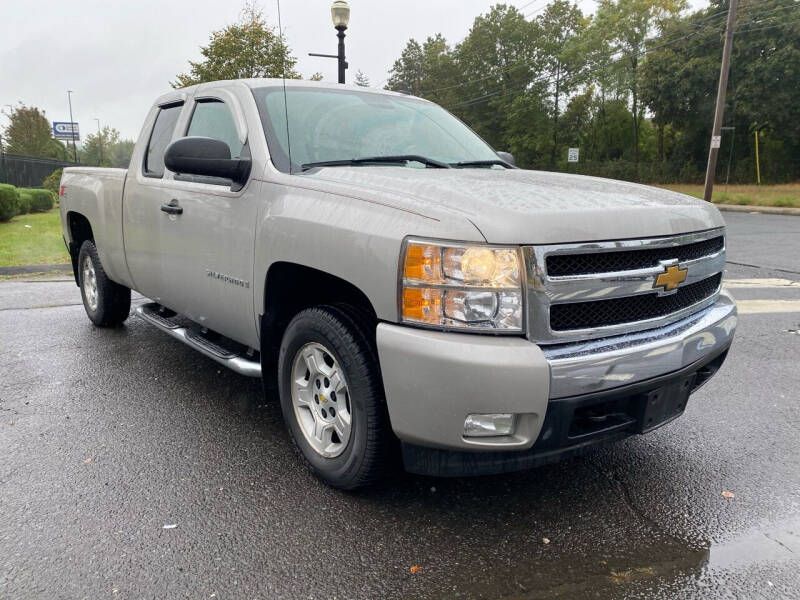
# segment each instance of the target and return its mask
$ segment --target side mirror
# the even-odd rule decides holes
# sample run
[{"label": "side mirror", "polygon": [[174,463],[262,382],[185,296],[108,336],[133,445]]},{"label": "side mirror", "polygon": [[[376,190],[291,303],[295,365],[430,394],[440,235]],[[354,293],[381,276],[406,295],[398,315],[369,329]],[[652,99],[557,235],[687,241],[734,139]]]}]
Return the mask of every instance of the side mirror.
[{"label": "side mirror", "polygon": [[503,151],[496,152],[500,159],[508,163],[513,166],[517,166],[516,165],[514,157],[511,153]]},{"label": "side mirror", "polygon": [[165,166],[174,173],[225,178],[239,184],[246,183],[251,167],[251,160],[244,158],[232,159],[229,146],[221,140],[205,137],[192,136],[177,139],[167,147],[164,157]]}]

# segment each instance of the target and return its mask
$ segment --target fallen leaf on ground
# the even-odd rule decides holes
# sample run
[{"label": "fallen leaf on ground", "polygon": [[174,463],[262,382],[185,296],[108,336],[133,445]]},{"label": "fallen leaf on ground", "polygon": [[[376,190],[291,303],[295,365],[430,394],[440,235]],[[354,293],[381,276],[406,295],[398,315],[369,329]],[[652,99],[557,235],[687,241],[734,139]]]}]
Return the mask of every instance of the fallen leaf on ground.
[{"label": "fallen leaf on ground", "polygon": [[83,463],[87,464],[92,463],[95,461],[95,457],[89,457],[85,459],[84,458]]},{"label": "fallen leaf on ground", "polygon": [[178,525],[176,524],[165,524],[163,527],[163,529],[174,529],[178,527]]},{"label": "fallen leaf on ground", "polygon": [[422,566],[414,565],[409,568],[411,574],[416,574],[422,570],[423,568]]},{"label": "fallen leaf on ground", "polygon": [[723,497],[724,497],[728,499],[733,499],[735,496],[736,495],[732,492],[725,490],[724,489],[721,493]]},{"label": "fallen leaf on ground", "polygon": [[543,536],[542,541],[544,544],[548,544],[550,543],[550,539],[546,537],[544,537]]}]

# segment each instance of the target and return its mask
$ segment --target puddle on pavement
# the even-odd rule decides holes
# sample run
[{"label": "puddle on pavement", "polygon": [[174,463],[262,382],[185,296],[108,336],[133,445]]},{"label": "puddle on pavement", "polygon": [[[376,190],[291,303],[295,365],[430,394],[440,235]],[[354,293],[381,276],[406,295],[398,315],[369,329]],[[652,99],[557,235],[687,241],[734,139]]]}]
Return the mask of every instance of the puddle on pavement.
[{"label": "puddle on pavement", "polygon": [[692,549],[674,540],[663,540],[648,547],[638,547],[634,544],[627,548],[622,548],[612,557],[605,553],[590,555],[544,558],[540,555],[528,561],[521,557],[509,570],[495,570],[489,574],[463,573],[453,579],[461,583],[447,587],[450,593],[459,598],[502,598],[506,600],[520,600],[570,598],[612,599],[625,595],[626,586],[649,582],[650,589],[674,589],[675,582],[691,580],[711,580],[724,578],[724,572],[746,570],[757,565],[778,563],[800,559],[800,519],[791,519],[779,525],[755,528],[720,543],[712,543],[709,548]]}]

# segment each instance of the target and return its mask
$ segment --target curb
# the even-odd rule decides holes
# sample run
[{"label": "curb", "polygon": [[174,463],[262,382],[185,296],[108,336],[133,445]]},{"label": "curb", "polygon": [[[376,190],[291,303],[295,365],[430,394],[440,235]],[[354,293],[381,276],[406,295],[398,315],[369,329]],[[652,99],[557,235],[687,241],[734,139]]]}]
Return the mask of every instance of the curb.
[{"label": "curb", "polygon": [[800,216],[800,208],[786,207],[775,207],[751,205],[736,205],[714,204],[720,211],[739,212],[772,214],[785,215]]},{"label": "curb", "polygon": [[72,264],[56,264],[54,265],[31,265],[7,267],[0,267],[0,276],[9,275],[15,275],[30,274],[72,272]]}]

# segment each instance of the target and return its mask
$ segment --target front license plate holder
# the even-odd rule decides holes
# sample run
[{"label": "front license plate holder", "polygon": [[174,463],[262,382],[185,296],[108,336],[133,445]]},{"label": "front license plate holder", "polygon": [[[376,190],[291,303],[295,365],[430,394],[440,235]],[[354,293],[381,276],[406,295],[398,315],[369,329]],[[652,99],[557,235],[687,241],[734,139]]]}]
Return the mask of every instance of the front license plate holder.
[{"label": "front license plate holder", "polygon": [[643,394],[642,411],[639,421],[639,433],[647,433],[671,421],[679,416],[684,412],[696,376],[695,373]]}]

